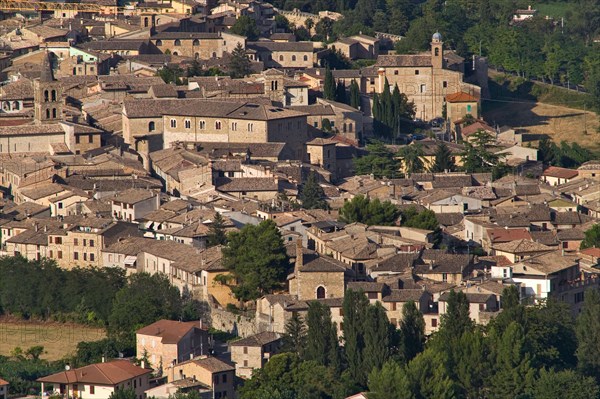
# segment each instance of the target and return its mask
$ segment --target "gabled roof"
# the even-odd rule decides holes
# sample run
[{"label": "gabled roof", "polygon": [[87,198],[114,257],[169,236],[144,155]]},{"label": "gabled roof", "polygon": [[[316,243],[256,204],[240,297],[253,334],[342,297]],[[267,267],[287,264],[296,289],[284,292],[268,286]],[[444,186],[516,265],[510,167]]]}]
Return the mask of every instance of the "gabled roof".
[{"label": "gabled roof", "polygon": [[554,177],[558,178],[571,179],[578,176],[578,171],[576,170],[565,168],[560,167],[550,166],[543,172],[543,176]]},{"label": "gabled roof", "polygon": [[6,381],[0,378],[0,386],[8,385],[10,384]]},{"label": "gabled roof", "polygon": [[113,386],[123,382],[152,372],[152,369],[144,369],[135,365],[127,360],[117,360],[109,362],[103,363],[98,363],[75,369],[64,371],[37,379],[38,382],[67,384],[80,383],[84,383],[96,385],[106,385]]},{"label": "gabled roof", "polygon": [[540,252],[553,251],[554,249],[545,245],[526,239],[520,239],[504,243],[500,243],[493,246],[493,250],[504,252],[516,254],[538,253]]},{"label": "gabled roof", "polygon": [[446,101],[451,103],[466,102],[477,102],[478,100],[479,99],[470,94],[463,92],[456,92],[458,93],[454,93],[446,95]]},{"label": "gabled roof", "polygon": [[163,319],[142,328],[137,331],[136,334],[153,336],[162,338],[161,340],[162,344],[176,344],[187,334],[192,330],[196,328],[200,328],[199,322],[183,322]]},{"label": "gabled roof", "polygon": [[257,347],[261,347],[267,344],[278,341],[280,339],[280,335],[274,332],[270,332],[266,331],[268,332],[263,332],[235,341],[230,344],[232,346],[240,346]]}]

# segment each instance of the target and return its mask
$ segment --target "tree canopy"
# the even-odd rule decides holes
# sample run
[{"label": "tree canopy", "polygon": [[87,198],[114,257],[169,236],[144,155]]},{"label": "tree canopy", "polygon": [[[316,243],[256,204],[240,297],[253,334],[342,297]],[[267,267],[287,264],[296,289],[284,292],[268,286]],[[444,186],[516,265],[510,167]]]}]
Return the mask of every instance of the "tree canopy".
[{"label": "tree canopy", "polygon": [[374,141],[366,145],[367,154],[354,160],[355,173],[358,175],[372,175],[376,178],[394,178],[399,175],[400,163],[396,158],[394,153],[387,148],[381,141]]},{"label": "tree canopy", "polygon": [[357,222],[369,225],[394,225],[400,214],[398,208],[389,201],[382,202],[377,198],[371,199],[362,195],[358,195],[346,202],[340,211],[339,220],[346,223],[353,223]]},{"label": "tree canopy", "polygon": [[266,220],[257,225],[248,224],[240,230],[229,233],[227,246],[223,247],[223,264],[231,274],[227,275],[221,275],[219,280],[224,283],[238,282],[230,286],[236,298],[242,301],[248,301],[256,299],[280,287],[285,280],[289,266],[289,260],[284,247],[281,235],[275,223],[271,220]]},{"label": "tree canopy", "polygon": [[326,200],[324,189],[319,185],[318,180],[317,173],[311,172],[304,183],[300,195],[300,200],[304,209],[328,209],[329,206]]}]

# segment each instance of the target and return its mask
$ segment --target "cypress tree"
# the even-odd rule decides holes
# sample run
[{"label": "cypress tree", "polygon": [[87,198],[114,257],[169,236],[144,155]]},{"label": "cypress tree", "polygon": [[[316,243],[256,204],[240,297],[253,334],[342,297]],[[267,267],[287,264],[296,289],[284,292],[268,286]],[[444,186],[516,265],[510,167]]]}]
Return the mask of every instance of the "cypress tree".
[{"label": "cypress tree", "polygon": [[330,100],[335,100],[336,94],[336,84],[332,73],[328,66],[326,69],[325,75],[324,88],[323,95],[325,99]]},{"label": "cypress tree", "polygon": [[362,291],[354,291],[350,289],[345,292],[343,306],[344,317],[343,330],[344,347],[348,366],[348,372],[353,380],[364,386],[367,371],[363,369],[363,358],[365,318],[369,304],[368,300]]},{"label": "cypress tree", "polygon": [[347,103],[347,99],[345,83],[341,80],[339,81],[338,81],[336,86],[335,101],[342,103]]},{"label": "cypress tree", "polygon": [[474,324],[469,314],[469,303],[466,296],[463,292],[457,292],[451,289],[447,303],[447,311],[441,318],[441,326],[439,331],[442,342],[448,345],[452,342],[457,342],[464,333],[473,330]]},{"label": "cypress tree", "polygon": [[350,87],[350,104],[353,108],[360,109],[360,89],[358,83],[354,80],[352,80]]},{"label": "cypress tree", "polygon": [[391,128],[393,129],[393,134],[395,135],[398,133],[399,119],[401,117],[402,105],[402,97],[397,84],[395,84],[392,95],[392,101],[393,107],[392,111],[393,117]]},{"label": "cypress tree", "polygon": [[225,245],[227,242],[227,236],[224,227],[224,220],[221,214],[216,211],[213,222],[209,228],[208,237],[207,236],[208,242],[208,246]]},{"label": "cypress tree", "polygon": [[302,318],[298,313],[294,313],[291,319],[285,324],[285,334],[283,337],[283,350],[287,352],[292,352],[297,354],[302,357],[306,342],[306,327]]},{"label": "cypress tree", "polygon": [[324,190],[318,183],[315,172],[311,172],[303,185],[300,197],[301,202],[304,209],[328,209],[329,207],[327,202],[325,199],[325,194]]},{"label": "cypress tree", "polygon": [[401,350],[405,361],[407,362],[413,359],[418,354],[422,352],[424,348],[425,338],[425,322],[422,313],[417,309],[414,301],[410,301],[404,304],[402,311],[402,320],[400,324],[401,344],[402,346]]},{"label": "cypress tree", "polygon": [[306,321],[308,329],[307,336],[307,343],[305,353],[305,360],[312,360],[324,366],[333,368],[339,371],[340,364],[339,353],[339,345],[337,339],[336,325],[331,320],[331,313],[329,308],[325,305],[317,301],[313,301],[309,303],[308,313]]},{"label": "cypress tree", "polygon": [[390,344],[393,327],[388,320],[385,310],[379,302],[368,307],[364,330],[364,334],[363,371],[366,384],[366,377],[371,370],[377,369],[381,369],[390,356]]},{"label": "cypress tree", "polygon": [[585,292],[583,309],[577,319],[576,326],[576,330],[578,341],[578,347],[576,353],[578,361],[578,367],[583,374],[599,378],[600,374],[600,295],[596,289],[589,289]]}]

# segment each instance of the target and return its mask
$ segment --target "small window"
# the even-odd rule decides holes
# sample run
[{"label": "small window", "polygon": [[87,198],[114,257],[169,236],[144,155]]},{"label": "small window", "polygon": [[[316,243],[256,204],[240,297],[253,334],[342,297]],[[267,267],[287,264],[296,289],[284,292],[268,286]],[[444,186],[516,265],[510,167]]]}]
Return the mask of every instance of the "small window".
[{"label": "small window", "polygon": [[89,134],[88,137],[88,143],[93,143],[93,134]]},{"label": "small window", "polygon": [[394,72],[394,75],[398,75],[399,73],[398,69],[397,71],[396,69]]},{"label": "small window", "polygon": [[58,259],[62,259],[62,251],[59,250],[57,253],[57,257]]},{"label": "small window", "polygon": [[419,69],[415,70],[415,75],[419,75],[419,70],[417,70]]},{"label": "small window", "polygon": [[284,56],[282,55],[279,56],[279,61],[284,61]]},{"label": "small window", "polygon": [[294,55],[292,55],[291,59],[292,61],[296,61],[296,56]]},{"label": "small window", "polygon": [[237,129],[237,122],[232,122],[231,129],[232,131],[236,131]]},{"label": "small window", "polygon": [[79,258],[79,254],[78,252],[74,252],[73,257],[74,260],[78,260]]},{"label": "small window", "polygon": [[468,113],[471,113],[472,111],[472,107],[469,103],[466,108]]},{"label": "small window", "polygon": [[200,45],[200,41],[198,39],[194,39],[192,45],[194,46],[198,46]]},{"label": "small window", "polygon": [[76,144],[79,144],[80,142],[80,137],[81,136],[77,135],[75,137]]},{"label": "small window", "polygon": [[248,131],[251,132],[253,131],[253,123],[248,123]]},{"label": "small window", "polygon": [[421,93],[425,93],[426,91],[426,86],[425,84],[421,84],[420,87],[420,91]]},{"label": "small window", "polygon": [[215,129],[217,130],[221,130],[221,121],[216,121],[215,124]]},{"label": "small window", "polygon": [[174,46],[181,46],[181,41],[180,39],[176,39],[174,42]]},{"label": "small window", "polygon": [[369,299],[378,299],[378,293],[376,292],[370,292],[367,294]]},{"label": "small window", "polygon": [[170,122],[170,127],[172,128],[176,128],[177,126],[177,121],[175,119],[171,119]]},{"label": "small window", "polygon": [[91,385],[90,384],[89,393],[92,395],[96,394],[95,393],[95,386]]},{"label": "small window", "polygon": [[156,122],[153,121],[149,122],[148,127],[148,131],[151,132],[155,130],[155,123]]},{"label": "small window", "polygon": [[186,129],[190,129],[191,127],[191,121],[186,119],[184,122],[184,125]]},{"label": "small window", "polygon": [[78,246],[79,244],[78,243],[78,239],[76,238],[74,238],[74,246]]},{"label": "small window", "polygon": [[304,61],[308,61],[308,56],[306,55],[304,55],[303,58]]},{"label": "small window", "polygon": [[203,120],[202,119],[199,123],[199,129],[204,130],[206,127],[206,122]]},{"label": "small window", "polygon": [[156,46],[162,46],[163,42],[162,44],[162,39],[161,41],[160,39],[156,41]]},{"label": "small window", "polygon": [[248,354],[248,347],[245,346],[243,349],[243,353],[246,354]]},{"label": "small window", "polygon": [[95,240],[90,239],[89,241],[89,245],[90,247],[94,247],[95,246],[94,241]]},{"label": "small window", "polygon": [[448,84],[447,81],[443,81],[443,88],[447,88]]},{"label": "small window", "polygon": [[437,326],[437,319],[433,318],[431,321],[431,326],[434,328],[438,327]]}]

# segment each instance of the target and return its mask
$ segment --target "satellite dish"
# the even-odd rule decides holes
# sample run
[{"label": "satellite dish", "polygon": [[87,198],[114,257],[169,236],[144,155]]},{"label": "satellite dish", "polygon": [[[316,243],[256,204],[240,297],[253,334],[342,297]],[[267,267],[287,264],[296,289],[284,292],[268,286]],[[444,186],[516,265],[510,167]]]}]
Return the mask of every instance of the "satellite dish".
[{"label": "satellite dish", "polygon": [[71,369],[70,365],[65,365],[65,370],[68,371]]}]

